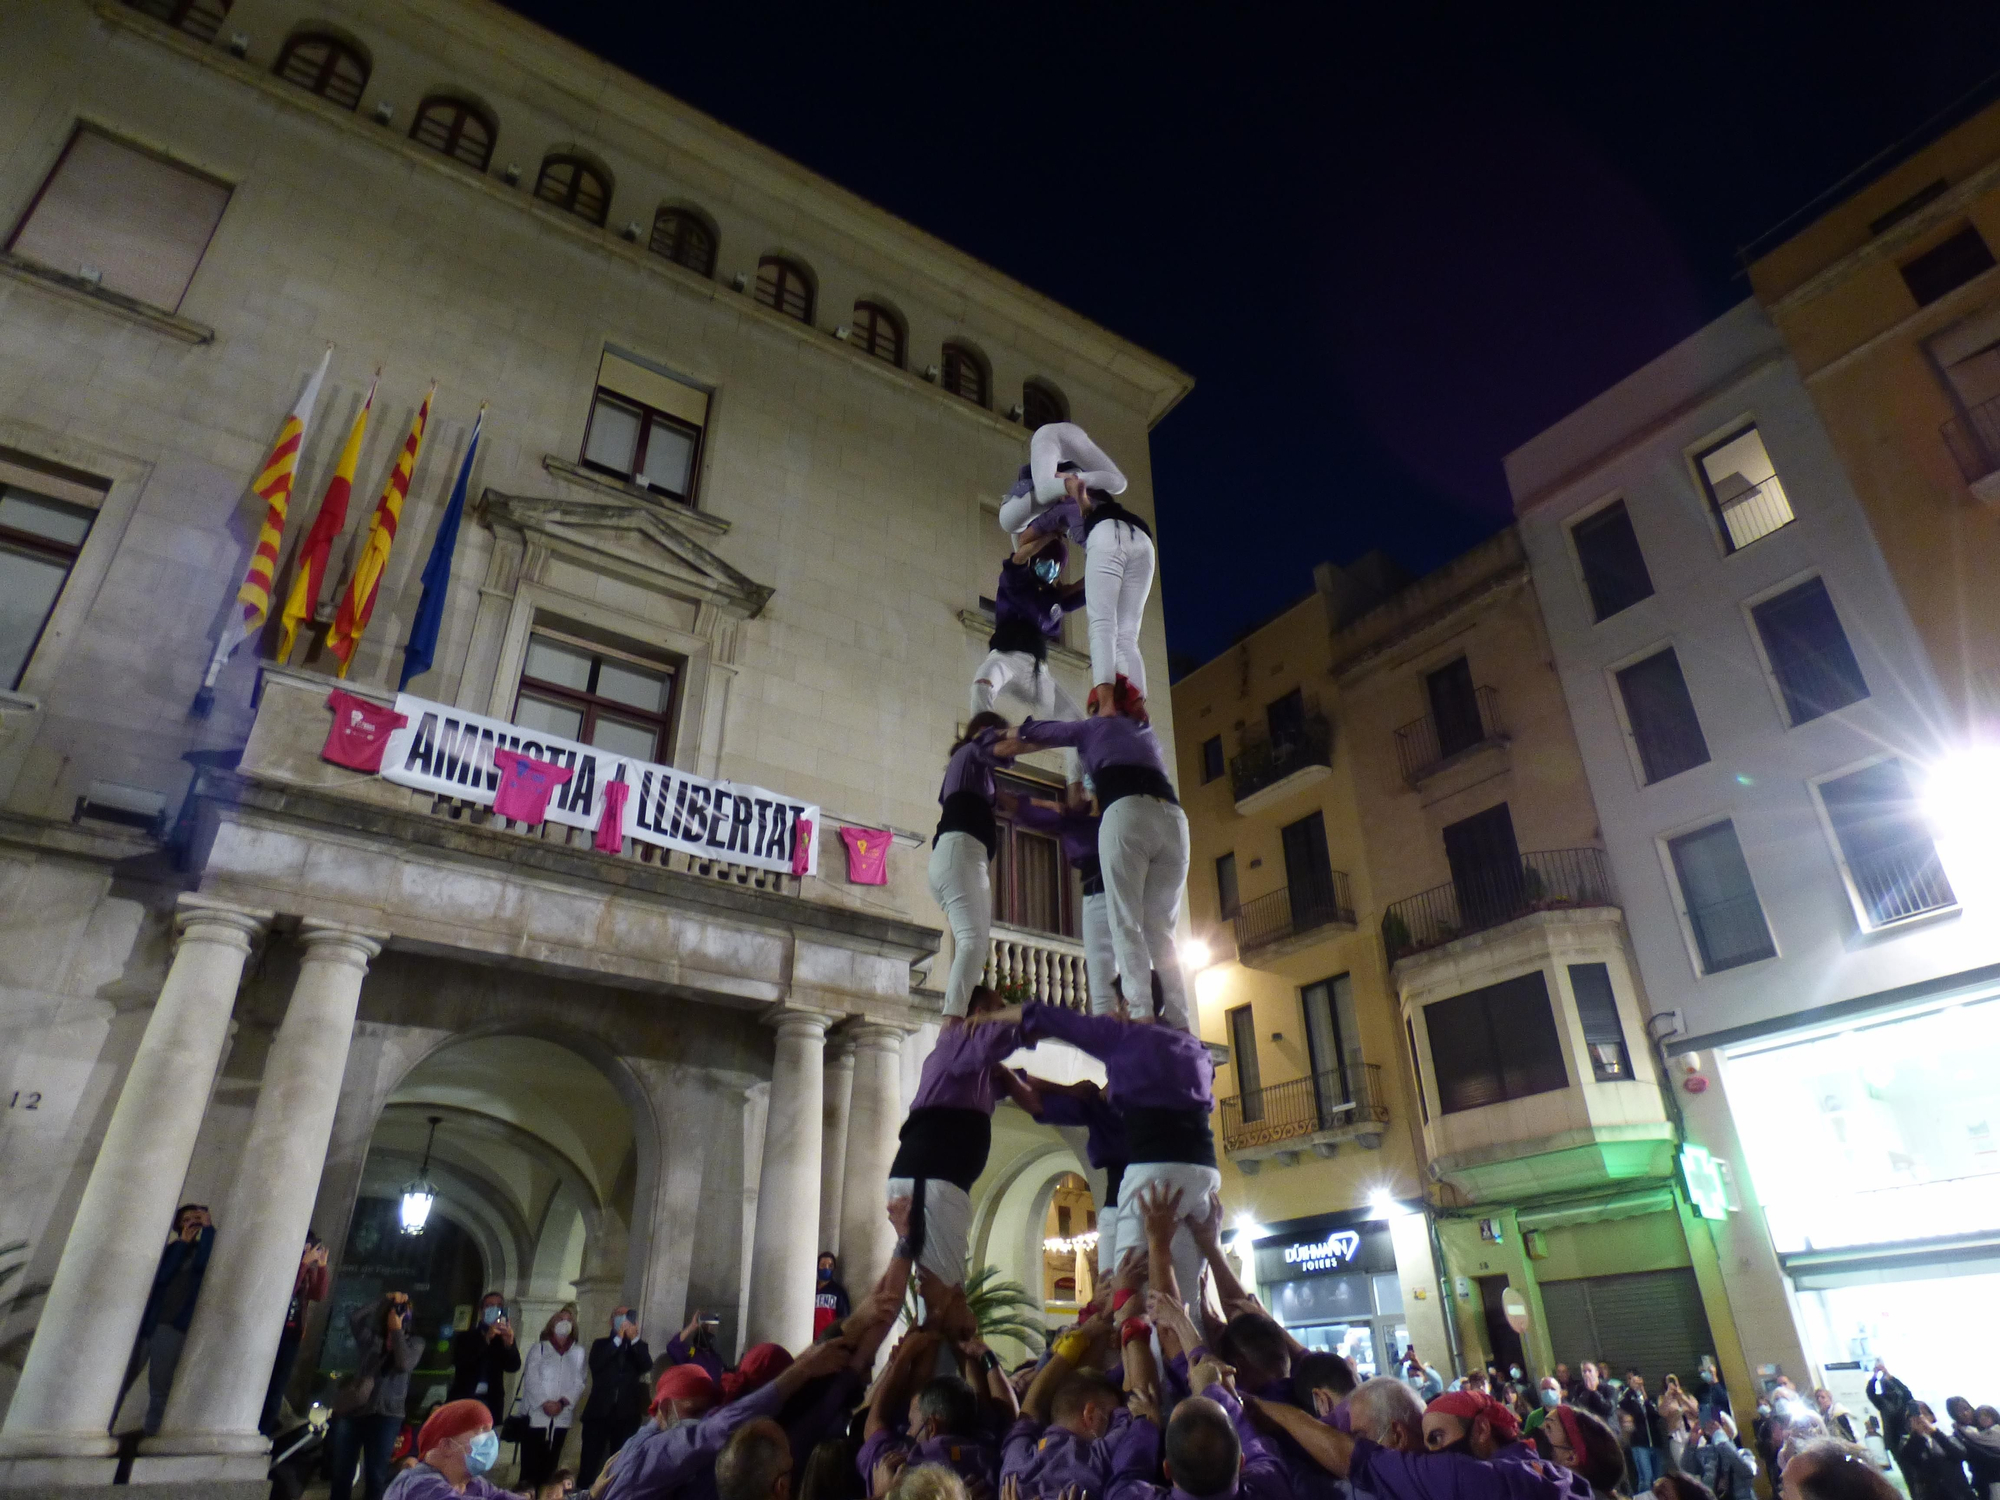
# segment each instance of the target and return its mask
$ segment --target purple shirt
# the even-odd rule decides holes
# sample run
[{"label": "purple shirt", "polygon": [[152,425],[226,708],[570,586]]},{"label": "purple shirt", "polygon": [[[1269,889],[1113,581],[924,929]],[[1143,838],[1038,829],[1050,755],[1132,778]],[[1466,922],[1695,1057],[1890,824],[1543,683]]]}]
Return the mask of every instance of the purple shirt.
[{"label": "purple shirt", "polygon": [[997,1098],[991,1069],[1008,1055],[1022,1046],[1022,1027],[1013,1023],[970,1025],[961,1023],[945,1024],[924,1064],[911,1110],[937,1107],[978,1110],[991,1116]]},{"label": "purple shirt", "polygon": [[1106,1437],[1094,1442],[1067,1429],[1023,1416],[1010,1427],[1002,1447],[1000,1473],[1002,1480],[1015,1476],[1019,1482],[1021,1500],[1034,1500],[1038,1495],[1055,1500],[1068,1485],[1078,1485],[1085,1500],[1102,1500],[1111,1482],[1116,1446],[1132,1419],[1124,1410],[1115,1413]]},{"label": "purple shirt", "polygon": [[487,1500],[496,1497],[512,1500],[513,1492],[499,1489],[482,1476],[468,1476],[466,1487],[459,1491],[437,1470],[420,1462],[397,1475],[384,1493],[384,1500]]},{"label": "purple shirt", "polygon": [[1118,1109],[1198,1110],[1205,1114],[1212,1110],[1213,1063],[1203,1043],[1195,1036],[1168,1025],[1128,1023],[1111,1016],[1085,1015],[1034,1001],[1025,1008],[1021,1029],[1021,1043],[1031,1045],[1046,1037],[1065,1041],[1105,1063],[1110,1098]]},{"label": "purple shirt", "polygon": [[[1249,1424],[1236,1397],[1221,1385],[1212,1385],[1200,1394],[1217,1402],[1230,1417],[1237,1431],[1243,1457],[1240,1473],[1227,1489],[1201,1500],[1292,1500],[1292,1492],[1283,1467],[1259,1433]],[[1114,1472],[1106,1500],[1198,1500],[1176,1484],[1171,1489],[1157,1482],[1162,1444],[1160,1430],[1148,1419],[1134,1417],[1116,1451]]]},{"label": "purple shirt", "polygon": [[694,1364],[706,1370],[712,1379],[719,1383],[724,1371],[721,1360],[712,1347],[705,1349],[692,1349],[677,1333],[669,1341],[665,1350],[665,1357],[670,1364]]},{"label": "purple shirt", "polygon": [[1378,1496],[1385,1500],[1573,1500],[1568,1473],[1549,1463],[1485,1462],[1461,1453],[1435,1452],[1412,1454],[1386,1449],[1366,1439],[1357,1439],[1350,1463],[1349,1482],[1354,1491]]},{"label": "purple shirt", "polygon": [[[1045,584],[1034,574],[1033,563],[1016,563],[1010,558],[1003,563],[995,596],[995,628],[1024,623],[1051,639],[1060,636],[1063,615],[1082,606],[1085,602],[1081,590],[1056,584]],[[1036,531],[1050,512],[1028,528]],[[1050,547],[1041,556],[1061,555]]]},{"label": "purple shirt", "polygon": [[1072,864],[1079,864],[1098,858],[1100,818],[1090,813],[1050,809],[1025,799],[1018,806],[1013,821],[1018,825],[1055,834],[1065,854]]},{"label": "purple shirt", "polygon": [[1078,1096],[1049,1092],[1040,1094],[1042,1122],[1049,1125],[1084,1128],[1087,1132],[1086,1153],[1090,1165],[1098,1168],[1129,1163],[1129,1151],[1123,1117],[1101,1094]]},{"label": "purple shirt", "polygon": [[1017,737],[1038,747],[1065,746],[1077,749],[1085,770],[1095,778],[1106,767],[1131,765],[1151,769],[1166,777],[1168,771],[1159,742],[1150,725],[1122,715],[1110,715],[1073,721],[1029,719],[1018,728]]},{"label": "purple shirt", "polygon": [[775,1381],[737,1401],[714,1409],[698,1419],[680,1422],[669,1428],[644,1427],[622,1450],[604,1500],[655,1500],[672,1494],[714,1500],[714,1460],[736,1430],[759,1418],[775,1417],[785,1401]]},{"label": "purple shirt", "polygon": [[856,1460],[864,1485],[872,1483],[873,1468],[891,1451],[906,1454],[906,1467],[938,1463],[955,1471],[976,1494],[997,1494],[999,1459],[988,1437],[937,1436],[921,1443],[913,1443],[904,1429],[889,1425],[865,1441]]},{"label": "purple shirt", "polygon": [[993,769],[1013,765],[1012,759],[994,756],[991,748],[1001,736],[998,728],[987,728],[953,753],[949,761],[939,796],[940,803],[955,793],[971,791],[990,803],[994,796]]}]

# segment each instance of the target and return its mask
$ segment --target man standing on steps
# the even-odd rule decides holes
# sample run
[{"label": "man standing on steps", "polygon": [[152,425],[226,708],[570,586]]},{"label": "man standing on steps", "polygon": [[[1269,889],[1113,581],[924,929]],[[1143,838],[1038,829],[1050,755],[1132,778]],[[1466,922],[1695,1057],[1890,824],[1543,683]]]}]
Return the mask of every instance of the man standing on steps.
[{"label": "man standing on steps", "polygon": [[580,1412],[581,1444],[578,1485],[586,1490],[595,1482],[608,1456],[621,1448],[644,1420],[651,1395],[646,1386],[652,1360],[648,1344],[640,1338],[636,1311],[622,1306],[611,1313],[609,1335],[595,1339],[587,1355],[591,1390]]}]

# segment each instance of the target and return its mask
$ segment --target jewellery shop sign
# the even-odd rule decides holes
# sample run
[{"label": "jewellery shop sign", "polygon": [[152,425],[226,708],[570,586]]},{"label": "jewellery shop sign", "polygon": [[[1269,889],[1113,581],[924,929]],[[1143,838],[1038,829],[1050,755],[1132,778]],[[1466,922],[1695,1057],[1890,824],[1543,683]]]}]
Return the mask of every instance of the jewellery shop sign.
[{"label": "jewellery shop sign", "polygon": [[405,694],[397,694],[394,711],[406,721],[390,733],[381,758],[381,775],[392,783],[489,807],[494,806],[504,775],[493,754],[502,748],[569,772],[547,797],[546,822],[595,832],[616,796],[606,788],[623,783],[622,836],[666,849],[781,873],[816,874],[820,808],[761,788],[703,778],[669,766],[642,761]]}]

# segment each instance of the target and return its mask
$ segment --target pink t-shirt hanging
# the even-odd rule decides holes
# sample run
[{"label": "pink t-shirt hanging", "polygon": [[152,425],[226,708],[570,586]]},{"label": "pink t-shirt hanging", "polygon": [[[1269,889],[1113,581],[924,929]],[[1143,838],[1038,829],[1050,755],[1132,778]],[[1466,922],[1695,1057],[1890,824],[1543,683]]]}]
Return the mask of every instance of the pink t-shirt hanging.
[{"label": "pink t-shirt hanging", "polygon": [[544,821],[549,800],[556,789],[573,775],[572,769],[536,759],[510,749],[496,748],[493,753],[494,764],[501,772],[493,809],[503,817],[530,824],[538,824]]},{"label": "pink t-shirt hanging", "polygon": [[857,884],[887,885],[886,858],[892,839],[891,832],[847,827],[842,827],[840,831],[847,850],[849,882]]},{"label": "pink t-shirt hanging", "polygon": [[391,733],[407,724],[408,717],[342,690],[334,690],[327,700],[333,712],[333,722],[322,752],[322,757],[338,766],[379,774],[384,751]]},{"label": "pink t-shirt hanging", "polygon": [[805,875],[809,868],[814,824],[812,819],[800,818],[796,822],[792,869],[793,875]]},{"label": "pink t-shirt hanging", "polygon": [[615,780],[605,784],[603,790],[603,812],[593,839],[593,847],[600,852],[616,855],[623,850],[623,813],[630,789],[627,783]]}]

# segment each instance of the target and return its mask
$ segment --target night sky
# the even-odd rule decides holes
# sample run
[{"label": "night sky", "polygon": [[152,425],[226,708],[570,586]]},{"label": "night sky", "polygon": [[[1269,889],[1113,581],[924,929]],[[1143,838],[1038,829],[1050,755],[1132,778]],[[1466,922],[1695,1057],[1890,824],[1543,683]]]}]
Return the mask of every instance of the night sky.
[{"label": "night sky", "polygon": [[1171,651],[1198,662],[1311,588],[1310,566],[1383,548],[1414,573],[1429,570],[1507,522],[1502,455],[1748,294],[1739,253],[1857,168],[1983,87],[2000,65],[2000,6],[1909,0],[1863,6],[1686,3],[1575,6],[762,5],[741,7],[510,0],[515,9],[1187,369],[1198,385],[1152,437]]}]

